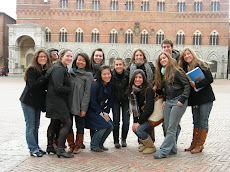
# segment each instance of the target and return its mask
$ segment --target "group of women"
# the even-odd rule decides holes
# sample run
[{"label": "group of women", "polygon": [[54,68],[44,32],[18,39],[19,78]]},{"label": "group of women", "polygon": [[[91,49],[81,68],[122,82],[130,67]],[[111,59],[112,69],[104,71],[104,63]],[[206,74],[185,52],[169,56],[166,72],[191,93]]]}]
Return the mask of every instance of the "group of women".
[{"label": "group of women", "polygon": [[[84,146],[83,141],[85,128],[90,129],[91,140],[90,145],[90,149],[95,152],[101,152],[109,150],[103,144],[113,130],[114,146],[117,148],[128,146],[126,141],[129,129],[130,121],[130,114],[133,114],[133,120],[132,131],[137,135],[139,144],[139,151],[147,154],[156,152],[154,127],[147,120],[154,110],[154,101],[156,93],[164,95],[162,106],[164,115],[164,125],[165,139],[157,152],[154,156],[155,159],[161,159],[177,153],[177,145],[176,132],[181,119],[188,105],[192,107],[193,121],[194,126],[193,135],[193,139],[190,147],[184,150],[196,153],[203,151],[208,129],[208,120],[215,97],[211,85],[213,81],[212,75],[209,66],[197,57],[191,49],[187,48],[183,50],[178,63],[166,52],[162,52],[158,57],[155,68],[152,62],[148,61],[143,50],[137,48],[134,52],[129,65],[126,69],[124,59],[118,57],[114,61],[114,69],[112,72],[109,66],[104,65],[105,61],[105,57],[102,49],[98,48],[92,54],[90,59],[86,53],[78,53],[74,60],[72,51],[67,49],[59,53],[60,58],[53,66],[48,53],[42,49],[37,51],[31,63],[26,69],[24,78],[26,85],[20,99],[26,123],[26,139],[31,156],[41,157],[47,152],[57,154],[58,157],[72,158],[75,154],[79,153],[82,146]],[[38,132],[41,111],[46,112],[46,117],[52,119],[47,131],[47,139],[48,143],[46,152],[41,149],[38,142]],[[198,66],[205,75],[204,79],[198,83],[188,80],[185,73],[192,70]],[[122,113],[122,120],[121,143],[119,133],[121,111]],[[58,144],[56,149],[53,144],[55,134],[58,135]],[[73,121],[75,121],[77,132],[75,137],[73,130]],[[69,151],[65,152],[65,142],[67,139],[69,146]],[[203,88],[197,93],[193,88]],[[113,118],[109,116],[111,107],[112,109]],[[72,63],[72,67],[68,70],[67,66]],[[58,125],[59,127],[58,134],[56,131]]]}]

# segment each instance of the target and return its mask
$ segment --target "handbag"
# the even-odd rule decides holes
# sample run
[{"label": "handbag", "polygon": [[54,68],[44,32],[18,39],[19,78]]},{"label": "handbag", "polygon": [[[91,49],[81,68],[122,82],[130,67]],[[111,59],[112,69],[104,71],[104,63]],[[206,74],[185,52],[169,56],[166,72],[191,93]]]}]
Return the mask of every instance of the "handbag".
[{"label": "handbag", "polygon": [[[163,110],[162,106],[163,100],[163,96],[156,93],[155,93],[154,89],[153,91],[155,95],[154,98],[155,96],[154,101],[154,108],[153,113],[149,116],[148,120],[150,124],[154,127],[158,126],[160,124],[164,121],[163,114]],[[146,88],[145,95],[145,103],[146,101],[146,96],[147,90]],[[142,111],[144,108],[145,107],[142,107]]]}]

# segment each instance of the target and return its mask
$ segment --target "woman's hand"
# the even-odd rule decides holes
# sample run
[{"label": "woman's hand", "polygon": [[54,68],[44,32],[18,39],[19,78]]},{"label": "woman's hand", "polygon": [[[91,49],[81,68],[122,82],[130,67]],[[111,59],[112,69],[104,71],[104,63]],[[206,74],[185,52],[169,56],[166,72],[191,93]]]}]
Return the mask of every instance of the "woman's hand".
[{"label": "woman's hand", "polygon": [[110,120],[109,116],[105,115],[102,115],[103,118],[108,122]]},{"label": "woman's hand", "polygon": [[193,81],[189,81],[191,86],[194,88],[195,86],[195,82]]},{"label": "woman's hand", "polygon": [[134,123],[132,127],[132,131],[135,132],[136,132],[138,128],[140,125],[139,123]]},{"label": "woman's hand", "polygon": [[80,117],[84,117],[86,115],[86,111],[82,110],[80,113]]},{"label": "woman's hand", "polygon": [[165,105],[165,101],[163,101],[162,104],[162,109],[164,110]]},{"label": "woman's hand", "polygon": [[181,107],[182,106],[184,105],[179,101],[178,100],[177,105]]}]

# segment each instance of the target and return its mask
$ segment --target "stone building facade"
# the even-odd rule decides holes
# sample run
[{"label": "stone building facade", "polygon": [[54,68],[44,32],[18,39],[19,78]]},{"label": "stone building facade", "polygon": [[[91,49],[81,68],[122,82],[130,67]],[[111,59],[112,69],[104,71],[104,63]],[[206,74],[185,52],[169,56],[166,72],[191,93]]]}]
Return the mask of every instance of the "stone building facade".
[{"label": "stone building facade", "polygon": [[8,28],[7,24],[15,24],[16,22],[16,20],[12,18],[3,12],[0,12],[0,74],[7,74],[8,72],[8,40]]},{"label": "stone building facade", "polygon": [[154,62],[161,50],[160,42],[164,39],[171,39],[174,43],[174,48],[180,51],[187,47],[192,48],[198,55],[203,60],[210,63],[212,71],[217,78],[227,78],[227,70],[229,26],[228,20],[229,16],[228,8],[229,4],[229,0],[17,0],[17,25],[9,25],[9,53],[11,61],[9,62],[10,74],[22,73],[30,61],[34,53],[37,48],[46,48],[48,49],[52,47],[60,49],[67,48],[71,49],[75,55],[79,52],[84,52],[90,55],[94,49],[100,47],[104,50],[106,57],[106,63],[110,65],[115,57],[119,56],[129,61],[135,48],[142,48],[145,52],[149,60]]}]

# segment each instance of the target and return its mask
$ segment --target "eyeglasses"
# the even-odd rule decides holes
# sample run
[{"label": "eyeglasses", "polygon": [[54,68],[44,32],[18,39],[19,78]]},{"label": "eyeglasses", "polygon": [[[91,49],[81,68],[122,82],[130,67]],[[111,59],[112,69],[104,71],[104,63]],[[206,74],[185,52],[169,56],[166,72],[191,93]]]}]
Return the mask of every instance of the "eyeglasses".
[{"label": "eyeglasses", "polygon": [[44,59],[48,57],[46,56],[38,56],[38,58],[42,58],[40,59],[44,58]]},{"label": "eyeglasses", "polygon": [[53,51],[49,54],[54,55],[52,54],[57,54],[59,52],[55,51]]}]

